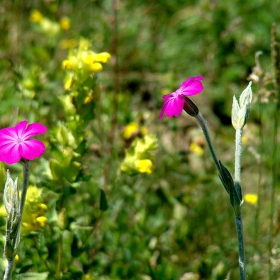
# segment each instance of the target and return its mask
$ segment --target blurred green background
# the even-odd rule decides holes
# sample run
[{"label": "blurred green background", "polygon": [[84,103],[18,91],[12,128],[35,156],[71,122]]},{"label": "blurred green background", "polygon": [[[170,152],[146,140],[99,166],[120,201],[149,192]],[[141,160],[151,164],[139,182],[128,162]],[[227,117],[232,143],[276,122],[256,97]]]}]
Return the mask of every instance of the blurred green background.
[{"label": "blurred green background", "polygon": [[[109,280],[126,279],[159,280],[238,279],[238,254],[234,218],[228,196],[219,180],[201,131],[194,119],[184,113],[177,118],[159,120],[158,116],[163,103],[162,95],[173,92],[190,76],[204,75],[204,91],[193,99],[206,119],[219,158],[233,172],[235,131],[231,125],[231,107],[233,95],[239,96],[248,84],[249,79],[253,80],[252,90],[254,94],[250,117],[244,130],[242,164],[242,186],[244,194],[254,194],[258,201],[244,201],[243,216],[248,279],[280,279],[280,239],[279,176],[277,144],[279,140],[277,136],[278,102],[273,79],[275,68],[271,56],[272,22],[279,34],[280,0],[230,1],[188,1],[160,0],[156,1],[100,0],[21,1],[1,0],[0,5],[0,128],[14,125],[24,119],[45,124],[50,132],[42,138],[47,146],[46,154],[32,165],[30,183],[42,189],[41,202],[48,206],[47,224],[24,235],[19,248],[19,259],[14,270],[16,279],[92,279]],[[112,57],[100,73],[80,84],[76,90],[91,98],[89,102],[82,101],[69,89],[65,89],[65,71],[61,64],[68,57],[69,49],[77,47],[81,38],[88,40],[94,53],[108,52]],[[148,133],[157,135],[158,147],[148,155],[153,162],[152,174],[122,172],[120,168],[134,139],[141,139]],[[21,176],[21,164],[9,166],[12,177]],[[6,166],[1,164],[0,189],[3,193]],[[1,249],[4,245],[5,214],[1,218]],[[127,138],[124,133],[130,123],[136,123],[137,127]],[[47,20],[43,26],[40,16],[34,19],[34,10]],[[95,93],[89,90],[97,85],[100,98]],[[3,255],[1,267],[6,267]],[[274,168],[278,173],[272,178]]]}]

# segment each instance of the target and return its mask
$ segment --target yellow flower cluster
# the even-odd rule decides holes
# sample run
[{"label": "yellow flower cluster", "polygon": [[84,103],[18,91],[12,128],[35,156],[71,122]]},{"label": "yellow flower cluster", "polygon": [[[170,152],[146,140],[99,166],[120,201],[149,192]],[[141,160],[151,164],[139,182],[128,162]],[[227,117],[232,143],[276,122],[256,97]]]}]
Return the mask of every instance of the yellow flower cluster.
[{"label": "yellow flower cluster", "polygon": [[139,126],[139,124],[135,122],[130,122],[132,123],[127,124],[124,129],[122,133],[122,135],[125,140],[129,140],[134,137],[139,135],[143,136],[147,134],[147,128],[143,126]]},{"label": "yellow flower cluster", "polygon": [[60,23],[51,20],[48,18],[43,16],[41,12],[35,9],[31,11],[30,16],[30,21],[37,24],[40,28],[41,32],[45,33],[51,37],[58,35],[61,30],[69,30],[71,25],[70,20],[70,19],[66,17],[62,17],[59,22]]},{"label": "yellow flower cluster", "polygon": [[24,233],[28,233],[32,231],[34,231],[45,226],[47,222],[47,217],[43,216],[46,212],[47,211],[47,207],[46,205],[42,203],[41,195],[42,191],[42,189],[40,189],[35,186],[29,186],[26,199],[22,221],[21,232]]},{"label": "yellow flower cluster", "polygon": [[89,41],[85,39],[81,39],[78,48],[70,50],[69,53],[68,58],[62,62],[62,68],[65,70],[70,71],[65,80],[64,86],[66,90],[70,89],[74,83],[75,80],[82,79],[83,81],[87,79],[90,74],[100,72],[102,69],[102,63],[107,63],[111,57],[109,53],[106,52],[96,53],[89,49],[90,45]]},{"label": "yellow flower cluster", "polygon": [[136,138],[133,142],[130,148],[126,150],[125,158],[121,166],[121,171],[126,173],[132,175],[139,173],[144,173],[151,174],[154,167],[153,164],[153,156],[151,152],[155,150],[158,145],[158,141],[155,135],[149,134],[141,138]]}]

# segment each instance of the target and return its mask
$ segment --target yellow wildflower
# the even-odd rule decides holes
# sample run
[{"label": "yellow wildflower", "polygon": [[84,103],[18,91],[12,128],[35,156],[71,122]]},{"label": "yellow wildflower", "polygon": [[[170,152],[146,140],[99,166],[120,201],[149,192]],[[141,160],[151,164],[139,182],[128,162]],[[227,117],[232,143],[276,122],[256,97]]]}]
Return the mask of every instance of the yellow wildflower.
[{"label": "yellow wildflower", "polygon": [[189,149],[190,151],[191,152],[199,156],[202,156],[204,152],[203,148],[201,146],[194,142],[193,141],[190,145]]},{"label": "yellow wildflower", "polygon": [[62,17],[60,20],[60,25],[63,30],[69,30],[70,28],[70,21],[68,17]]},{"label": "yellow wildflower", "polygon": [[101,52],[103,53],[98,53],[96,56],[96,61],[98,62],[107,63],[108,61],[111,57],[111,56],[110,54],[106,52]]},{"label": "yellow wildflower", "polygon": [[144,173],[151,174],[152,172],[152,167],[153,165],[151,160],[147,159],[142,159],[144,160],[138,160],[136,164],[136,168],[140,173]]},{"label": "yellow wildflower", "polygon": [[29,186],[27,193],[22,222],[21,232],[24,233],[28,233],[31,231],[33,231],[43,227],[46,225],[47,219],[46,217],[42,216],[47,210],[47,206],[41,202],[41,197],[42,189],[40,189],[35,186]]},{"label": "yellow wildflower", "polygon": [[78,44],[76,40],[74,39],[63,39],[65,40],[61,40],[59,44],[59,48],[63,49],[67,49],[76,47]]},{"label": "yellow wildflower", "polygon": [[122,134],[125,139],[129,139],[130,138],[134,135],[138,133],[139,127],[137,123],[136,122],[132,122],[125,126],[125,127]]},{"label": "yellow wildflower", "polygon": [[42,21],[43,17],[43,15],[37,10],[32,10],[30,16],[30,21],[36,23],[40,23]]},{"label": "yellow wildflower", "polygon": [[73,68],[73,62],[69,60],[64,60],[62,63],[62,68],[68,70],[74,69]]},{"label": "yellow wildflower", "polygon": [[257,204],[258,200],[258,196],[255,194],[245,194],[244,197],[244,201],[250,204],[255,205]]},{"label": "yellow wildflower", "polygon": [[99,63],[93,63],[89,65],[89,70],[96,73],[102,70],[102,65]]}]

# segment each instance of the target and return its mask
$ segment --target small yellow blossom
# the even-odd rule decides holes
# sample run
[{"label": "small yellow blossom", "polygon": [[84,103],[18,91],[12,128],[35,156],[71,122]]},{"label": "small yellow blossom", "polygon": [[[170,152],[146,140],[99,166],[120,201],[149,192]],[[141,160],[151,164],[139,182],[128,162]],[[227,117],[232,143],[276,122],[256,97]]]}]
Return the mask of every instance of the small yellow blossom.
[{"label": "small yellow blossom", "polygon": [[42,21],[43,17],[43,15],[37,10],[32,10],[30,16],[30,21],[36,23],[40,23]]},{"label": "small yellow blossom", "polygon": [[258,196],[255,194],[245,194],[244,197],[244,201],[250,204],[255,205],[257,204],[258,200]]},{"label": "small yellow blossom", "polygon": [[20,259],[17,253],[14,259],[15,263],[15,264],[19,263]]},{"label": "small yellow blossom", "polygon": [[132,122],[125,126],[125,127],[123,131],[123,133],[122,133],[124,138],[127,139],[131,138],[133,135],[138,133],[139,127],[137,123],[136,122]]},{"label": "small yellow blossom", "polygon": [[47,218],[43,216],[39,216],[41,217],[36,218],[36,221],[39,226],[40,224],[40,227],[45,227],[45,226],[47,222]]},{"label": "small yellow blossom", "polygon": [[68,17],[62,17],[60,20],[60,25],[63,30],[69,30],[70,28],[70,21]]},{"label": "small yellow blossom", "polygon": [[73,68],[73,62],[69,60],[64,60],[62,63],[62,68],[68,70],[74,69]]},{"label": "small yellow blossom", "polygon": [[151,174],[152,172],[152,167],[153,165],[151,160],[147,159],[142,159],[144,160],[138,160],[136,164],[136,168],[140,173],[144,173]]},{"label": "small yellow blossom", "polygon": [[102,65],[99,63],[93,63],[89,65],[89,70],[96,73],[101,71],[102,69]]},{"label": "small yellow blossom", "polygon": [[95,62],[96,54],[93,52],[88,52],[85,54],[84,61],[86,64],[90,64],[94,62]]},{"label": "small yellow blossom", "polygon": [[203,148],[201,146],[194,142],[193,141],[190,145],[189,149],[190,151],[191,152],[197,155],[198,156],[202,156],[204,152]]},{"label": "small yellow blossom", "polygon": [[76,47],[78,44],[76,40],[74,39],[63,39],[65,40],[61,40],[59,44],[59,48],[63,49],[67,49]]},{"label": "small yellow blossom", "polygon": [[35,186],[29,186],[27,193],[26,199],[23,216],[22,217],[22,223],[21,232],[24,233],[28,233],[32,231],[36,230],[45,226],[47,222],[47,218],[43,216],[42,215],[46,213],[47,209],[47,206],[41,202],[41,197],[42,189],[40,189]]},{"label": "small yellow blossom", "polygon": [[72,86],[74,84],[74,80],[73,75],[68,75],[65,80],[64,82],[64,86],[65,90],[69,90]]},{"label": "small yellow blossom", "polygon": [[242,144],[246,145],[247,143],[248,145],[248,137],[243,135],[242,138]]},{"label": "small yellow blossom", "polygon": [[101,52],[103,53],[98,53],[96,56],[96,61],[98,62],[107,63],[108,61],[111,57],[111,56],[110,54],[106,52]]}]

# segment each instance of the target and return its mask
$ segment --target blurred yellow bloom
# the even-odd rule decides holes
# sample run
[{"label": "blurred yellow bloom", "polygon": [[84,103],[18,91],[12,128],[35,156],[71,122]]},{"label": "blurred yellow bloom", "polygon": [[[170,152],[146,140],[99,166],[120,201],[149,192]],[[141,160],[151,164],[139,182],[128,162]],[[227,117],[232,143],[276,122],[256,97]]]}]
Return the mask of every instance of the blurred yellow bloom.
[{"label": "blurred yellow bloom", "polygon": [[89,65],[89,70],[96,73],[101,71],[102,69],[102,65],[99,63],[93,63]]},{"label": "blurred yellow bloom", "polygon": [[42,189],[40,189],[35,186],[29,186],[28,189],[26,199],[23,216],[22,219],[22,223],[21,232],[24,233],[28,233],[32,231],[36,230],[45,226],[47,222],[47,218],[43,216],[46,212],[47,211],[47,207],[46,205],[42,203],[41,198]]},{"label": "blurred yellow bloom", "polygon": [[245,194],[244,197],[244,201],[250,204],[255,205],[257,204],[258,200],[258,196],[255,194]]},{"label": "blurred yellow bloom", "polygon": [[123,131],[123,133],[122,133],[124,138],[127,139],[131,138],[133,135],[138,133],[139,127],[137,123],[136,122],[132,122],[125,126],[125,127]]},{"label": "blurred yellow bloom", "polygon": [[74,80],[73,75],[69,75],[65,78],[64,82],[64,86],[65,90],[69,90],[72,86],[74,84]]},{"label": "blurred yellow bloom", "polygon": [[60,25],[63,30],[69,30],[70,28],[70,21],[68,17],[62,17],[60,20]]},{"label": "blurred yellow bloom", "polygon": [[76,40],[74,39],[63,39],[65,40],[61,40],[59,44],[59,47],[62,49],[67,49],[76,47],[78,44]]},{"label": "blurred yellow bloom", "polygon": [[30,16],[30,21],[36,23],[40,23],[42,21],[43,17],[43,15],[37,10],[32,10]]},{"label": "blurred yellow bloom", "polygon": [[6,217],[7,216],[7,212],[5,208],[4,204],[1,204],[0,209],[0,217]]},{"label": "blurred yellow bloom", "polygon": [[155,135],[149,134],[141,138],[136,138],[133,142],[130,148],[126,149],[126,154],[123,162],[121,166],[121,171],[131,175],[139,173],[144,173],[151,174],[153,169],[153,156],[152,151],[156,149],[158,145],[158,141]]},{"label": "blurred yellow bloom", "polygon": [[242,138],[242,144],[246,145],[248,142],[248,137],[243,135]]},{"label": "blurred yellow bloom", "polygon": [[36,218],[36,221],[39,226],[40,224],[40,227],[44,227],[45,226],[47,222],[47,218],[43,216],[39,216],[41,217]]},{"label": "blurred yellow bloom", "polygon": [[88,52],[85,54],[84,61],[86,64],[90,64],[94,62],[95,62],[96,54],[93,52]]},{"label": "blurred yellow bloom", "polygon": [[68,70],[73,69],[73,62],[69,60],[64,60],[62,63],[62,68]]},{"label": "blurred yellow bloom", "polygon": [[136,164],[136,168],[140,173],[144,173],[151,174],[152,172],[152,167],[153,165],[151,160],[147,159],[142,159],[144,160],[138,160]]},{"label": "blurred yellow bloom", "polygon": [[98,53],[96,56],[96,61],[98,62],[107,63],[108,61],[111,57],[111,56],[110,54],[106,52],[101,52],[103,53]]},{"label": "blurred yellow bloom", "polygon": [[190,145],[189,149],[190,151],[191,152],[199,156],[202,156],[204,152],[203,148],[201,146],[194,142],[193,141]]},{"label": "blurred yellow bloom", "polygon": [[15,264],[19,263],[20,258],[19,257],[17,253],[14,259],[15,263]]}]

